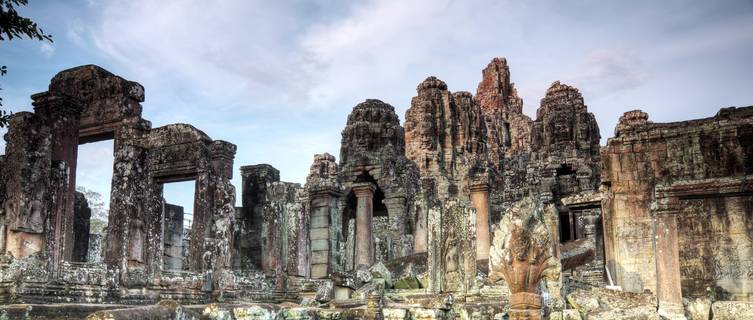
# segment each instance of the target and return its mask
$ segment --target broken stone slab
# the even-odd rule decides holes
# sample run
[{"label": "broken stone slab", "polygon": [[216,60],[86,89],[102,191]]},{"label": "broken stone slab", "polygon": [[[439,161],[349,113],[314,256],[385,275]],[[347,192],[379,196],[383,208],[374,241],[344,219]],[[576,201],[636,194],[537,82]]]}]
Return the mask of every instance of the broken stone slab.
[{"label": "broken stone slab", "polygon": [[421,320],[435,320],[446,319],[446,311],[437,309],[413,308],[412,307],[409,311],[412,319]]},{"label": "broken stone slab", "polygon": [[317,290],[317,292],[315,296],[315,300],[321,302],[327,302],[331,300],[334,296],[334,286],[332,281],[325,281],[320,284],[320,285]]},{"label": "broken stone slab", "polygon": [[359,268],[356,272],[356,280],[361,283],[367,283],[372,281],[373,277],[372,273],[367,268],[363,267],[359,267]]},{"label": "broken stone slab", "polygon": [[656,309],[658,302],[655,296],[649,293],[637,293],[622,291],[612,290],[604,288],[592,288],[591,292],[605,308],[614,309],[627,309],[646,306]]},{"label": "broken stone slab", "polygon": [[560,258],[563,271],[573,269],[579,266],[592,262],[595,256],[595,246],[592,239],[578,239],[580,240],[571,241],[564,244],[560,245],[560,249],[561,253]]},{"label": "broken stone slab", "polygon": [[717,301],[712,304],[712,314],[714,320],[732,320],[753,319],[753,302],[735,301]]},{"label": "broken stone slab", "polygon": [[410,314],[407,309],[391,308],[383,308],[382,311],[382,315],[384,320],[405,320],[410,319]]},{"label": "broken stone slab", "polygon": [[220,304],[212,303],[203,308],[201,320],[226,320],[230,319],[241,320],[252,319],[275,320],[282,310],[280,305],[260,303],[258,304]]},{"label": "broken stone slab", "polygon": [[372,282],[364,285],[360,288],[355,291],[352,295],[354,298],[361,299],[365,299],[372,293],[376,293],[378,294],[384,291],[381,283],[377,282]]},{"label": "broken stone slab", "polygon": [[598,310],[600,305],[598,299],[595,298],[591,292],[584,290],[576,290],[576,291],[567,295],[567,300],[570,306],[582,314],[587,314]]},{"label": "broken stone slab", "polygon": [[630,314],[636,314],[640,316],[646,316],[653,317],[656,312],[657,301],[654,295],[647,293],[635,293],[611,290],[603,288],[593,288],[590,290],[579,289],[567,295],[567,300],[569,304],[583,315],[587,315],[590,320],[592,314],[614,311],[618,313],[607,313],[616,316],[622,316],[624,314],[616,311],[634,310]]},{"label": "broken stone slab", "polygon": [[389,288],[392,287],[392,277],[391,273],[382,262],[378,262],[371,266],[369,270],[373,278],[383,279],[385,282],[385,288]]},{"label": "broken stone slab", "polygon": [[581,315],[579,311],[574,309],[564,309],[566,310],[562,310],[562,320],[580,320],[582,319]]},{"label": "broken stone slab", "polygon": [[686,317],[690,320],[709,320],[711,313],[712,303],[711,299],[707,298],[700,298],[696,299],[684,299],[685,313]]},{"label": "broken stone slab", "polygon": [[422,288],[421,284],[418,278],[417,278],[413,276],[409,276],[398,279],[393,285],[393,289],[418,289]]},{"label": "broken stone slab", "polygon": [[335,272],[331,274],[331,279],[335,286],[346,287],[355,290],[362,286],[362,282],[358,280],[357,276],[352,273],[344,272]]},{"label": "broken stone slab", "polygon": [[87,316],[86,320],[131,320],[135,319],[154,320],[168,319],[181,320],[200,320],[199,315],[191,311],[183,309],[181,305],[174,301],[170,300],[160,301],[157,305],[126,308],[103,311],[98,311]]},{"label": "broken stone slab", "polygon": [[661,320],[662,318],[654,308],[647,306],[624,309],[612,309],[588,314],[585,319],[592,320]]}]

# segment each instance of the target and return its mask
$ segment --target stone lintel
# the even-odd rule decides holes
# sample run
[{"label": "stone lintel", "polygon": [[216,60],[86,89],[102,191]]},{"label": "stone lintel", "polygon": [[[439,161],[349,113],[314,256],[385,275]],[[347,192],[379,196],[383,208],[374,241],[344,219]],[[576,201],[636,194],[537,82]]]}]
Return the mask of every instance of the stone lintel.
[{"label": "stone lintel", "polygon": [[753,175],[746,176],[704,179],[678,182],[671,185],[657,185],[655,188],[656,200],[651,211],[652,215],[657,216],[675,214],[682,209],[681,199],[688,199],[728,197],[747,195],[753,195]]},{"label": "stone lintel", "polygon": [[332,185],[314,185],[308,187],[309,195],[311,198],[326,197],[328,196],[333,197],[338,197],[342,196],[342,192],[339,187]]},{"label": "stone lintel", "polygon": [[577,194],[567,197],[561,199],[562,204],[569,207],[577,207],[600,203],[604,198],[604,194],[600,192],[589,192],[585,193],[581,193]]}]

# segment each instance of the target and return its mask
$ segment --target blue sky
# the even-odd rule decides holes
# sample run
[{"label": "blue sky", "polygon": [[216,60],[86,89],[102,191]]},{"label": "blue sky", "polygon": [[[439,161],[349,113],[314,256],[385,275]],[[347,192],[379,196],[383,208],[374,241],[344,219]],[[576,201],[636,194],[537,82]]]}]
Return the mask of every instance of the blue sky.
[{"label": "blue sky", "polygon": [[[15,111],[30,110],[30,95],[45,90],[50,78],[58,71],[83,64],[97,64],[125,78],[145,85],[144,115],[156,127],[176,122],[191,123],[216,139],[228,140],[238,146],[234,184],[240,188],[239,165],[269,163],[279,169],[283,180],[303,183],[314,153],[328,152],[338,156],[340,133],[351,108],[367,98],[378,98],[395,106],[402,119],[419,82],[433,74],[446,82],[452,91],[475,91],[483,68],[495,56],[507,57],[513,80],[524,100],[524,112],[533,117],[545,90],[555,79],[580,88],[589,110],[596,115],[605,144],[622,112],[638,108],[648,112],[652,121],[665,122],[712,116],[722,107],[753,105],[753,1],[506,1],[484,0],[458,1],[221,1],[161,0],[102,1],[98,0],[34,1],[19,11],[37,22],[55,38],[52,44],[25,40],[0,43],[0,62],[10,70],[0,81],[5,108]],[[112,143],[81,146],[78,184],[109,195]],[[192,211],[192,183],[168,187],[165,198]]]}]

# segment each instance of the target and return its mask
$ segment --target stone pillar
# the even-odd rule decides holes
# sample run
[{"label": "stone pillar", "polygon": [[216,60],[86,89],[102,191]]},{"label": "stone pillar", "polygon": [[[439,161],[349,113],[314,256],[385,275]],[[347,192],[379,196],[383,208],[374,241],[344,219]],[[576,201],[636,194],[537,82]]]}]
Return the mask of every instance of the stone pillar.
[{"label": "stone pillar", "polygon": [[338,188],[330,186],[324,186],[322,187],[312,187],[309,189],[311,217],[310,218],[310,230],[309,235],[311,243],[310,268],[309,275],[313,278],[326,278],[331,270],[330,265],[332,254],[330,249],[332,245],[330,234],[330,213],[331,209],[336,203],[341,194]]},{"label": "stone pillar", "polygon": [[655,224],[655,237],[657,288],[657,296],[659,304],[659,314],[668,318],[672,319],[683,314],[681,286],[681,278],[679,262],[679,250],[676,213],[662,213],[656,215]]},{"label": "stone pillar", "polygon": [[[270,224],[267,213],[265,213],[264,207],[267,202],[266,196],[268,184],[279,181],[279,171],[270,165],[266,164],[241,166],[242,186],[242,204],[239,234],[239,241],[235,244],[240,255],[239,259],[250,262],[249,267],[258,268],[272,273],[277,263],[276,259],[279,255],[271,254],[269,250],[276,238],[275,229],[269,230]],[[266,231],[261,230],[266,227]]]},{"label": "stone pillar", "polygon": [[470,186],[470,194],[472,205],[476,210],[476,236],[477,240],[476,244],[476,260],[485,260],[489,258],[489,251],[491,244],[491,240],[489,224],[489,215],[490,211],[489,198],[489,185],[486,183],[478,183]]},{"label": "stone pillar", "polygon": [[183,228],[184,208],[180,206],[164,203],[164,249],[163,268],[166,270],[182,270],[183,254]]},{"label": "stone pillar", "polygon": [[391,231],[391,245],[389,249],[389,260],[412,254],[411,246],[412,248],[412,235],[408,234],[409,221],[405,204],[406,202],[405,197],[401,196],[391,196],[383,200],[388,212]]},{"label": "stone pillar", "polygon": [[420,186],[421,193],[419,196],[419,204],[416,208],[415,216],[414,239],[414,253],[420,253],[427,252],[429,248],[429,234],[428,229],[430,228],[429,221],[429,210],[434,204],[430,196],[436,194],[435,179],[428,177],[424,177],[420,179],[421,188]]},{"label": "stone pillar", "polygon": [[357,198],[356,221],[356,229],[355,262],[356,268],[362,265],[371,266],[374,260],[374,253],[372,233],[373,198],[374,192],[376,188],[374,184],[370,183],[356,183],[351,187]]},{"label": "stone pillar", "polygon": [[56,226],[52,235],[56,242],[55,252],[52,253],[54,264],[62,260],[71,261],[73,257],[74,239],[74,197],[76,182],[76,170],[78,146],[79,124],[82,108],[79,100],[63,95],[55,95],[48,92],[32,95],[34,109],[51,131],[51,161],[64,161],[68,168],[67,177],[59,181],[66,184],[65,197],[59,197],[56,201],[66,201],[62,205],[58,204],[52,207],[55,212],[51,213],[51,223]]},{"label": "stone pillar", "polygon": [[416,218],[414,236],[414,253],[420,253],[427,252],[427,241],[428,237],[427,230],[427,219],[428,207],[421,206],[416,208]]},{"label": "stone pillar", "polygon": [[207,271],[213,257],[209,256],[211,253],[206,246],[206,237],[212,231],[208,230],[211,220],[211,214],[212,204],[211,197],[214,193],[215,186],[210,173],[205,171],[197,174],[195,185],[194,206],[193,219],[190,232],[190,242],[188,262],[188,269],[192,271]]}]

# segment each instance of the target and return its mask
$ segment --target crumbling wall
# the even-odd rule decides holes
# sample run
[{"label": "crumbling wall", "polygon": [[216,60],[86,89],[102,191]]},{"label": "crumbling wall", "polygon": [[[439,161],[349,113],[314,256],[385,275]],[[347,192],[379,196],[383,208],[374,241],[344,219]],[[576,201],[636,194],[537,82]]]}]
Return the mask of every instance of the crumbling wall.
[{"label": "crumbling wall", "polygon": [[262,269],[262,261],[263,257],[262,242],[263,204],[266,200],[267,184],[272,182],[279,181],[279,171],[268,164],[258,164],[260,165],[241,166],[242,186],[242,205],[241,214],[238,220],[236,229],[237,231],[234,243],[239,254],[234,260],[233,264],[235,268],[244,269]]},{"label": "crumbling wall", "polygon": [[511,81],[511,74],[506,58],[494,58],[482,71],[482,78],[477,87],[475,101],[479,104],[486,123],[487,133],[486,142],[488,147],[489,159],[495,174],[491,176],[490,211],[490,223],[495,224],[500,221],[502,213],[514,202],[529,194],[526,178],[528,161],[530,157],[532,120],[522,112],[523,103]]},{"label": "crumbling wall", "polygon": [[310,266],[310,270],[305,274],[314,278],[324,278],[334,272],[345,270],[346,251],[343,245],[347,240],[343,232],[343,210],[340,206],[342,194],[342,186],[338,178],[338,166],[334,156],[326,153],[315,155],[306,180],[305,188],[308,198],[307,207],[310,213],[303,225],[309,228],[303,232],[308,232],[306,239],[300,238],[309,244],[310,254],[299,249],[299,263]]},{"label": "crumbling wall", "polygon": [[51,150],[51,129],[43,124],[40,118],[31,112],[20,112],[13,115],[10,120],[9,129],[5,136],[6,143],[5,164],[0,170],[3,170],[5,195],[2,208],[7,236],[4,248],[9,253],[18,259],[40,252],[44,249],[44,239],[42,234],[51,208],[44,204],[49,203],[52,155]]},{"label": "crumbling wall", "polygon": [[489,165],[487,154],[487,138],[486,125],[479,106],[468,92],[451,93],[444,82],[434,77],[429,77],[417,87],[417,96],[412,99],[411,106],[406,112],[405,130],[406,150],[406,157],[415,162],[422,177],[433,177],[437,183],[438,197],[446,200],[467,192],[470,182],[475,176],[485,174]]},{"label": "crumbling wall", "polygon": [[194,179],[198,180],[197,207],[201,208],[197,225],[208,226],[192,243],[199,247],[191,262],[195,270],[205,271],[226,268],[233,215],[227,213],[234,203],[234,189],[230,183],[235,146],[223,141],[213,141],[203,133],[188,125],[172,125],[152,130],[149,122],[141,118],[141,103],[144,99],[143,87],[137,83],[125,80],[97,66],[87,65],[62,71],[53,78],[47,91],[32,96],[35,111],[18,113],[11,119],[3,165],[1,170],[3,228],[8,231],[3,246],[18,259],[26,259],[35,256],[45,262],[50,280],[69,276],[65,261],[86,261],[88,235],[85,214],[77,214],[74,194],[78,144],[114,138],[114,159],[108,231],[104,244],[104,263],[112,270],[118,270],[118,283],[127,287],[139,287],[159,283],[163,254],[163,238],[162,183]]},{"label": "crumbling wall", "polygon": [[[366,182],[374,183],[377,188],[377,195],[380,191],[384,196],[383,204],[389,217],[389,225],[391,237],[389,241],[389,259],[397,258],[413,252],[412,215],[410,208],[417,188],[419,174],[415,163],[405,157],[405,133],[392,106],[381,101],[373,99],[369,99],[354,107],[342,132],[340,156],[340,174],[339,178],[342,182],[345,196],[341,198],[344,217],[348,216],[347,211],[352,209],[353,203],[348,202],[352,184]],[[349,234],[346,229],[343,234]]]},{"label": "crumbling wall", "polygon": [[[657,232],[664,234],[664,228],[654,222],[658,217],[662,224],[669,223],[667,230],[678,235],[679,258],[676,281],[682,281],[681,292],[700,296],[707,286],[723,293],[728,297],[746,294],[745,286],[731,285],[751,282],[750,274],[736,271],[745,269],[750,262],[751,214],[747,187],[753,167],[753,107],[721,109],[713,118],[671,123],[653,123],[648,121],[648,115],[638,110],[627,112],[620,118],[614,137],[609,139],[602,153],[604,168],[602,180],[607,188],[607,197],[603,200],[606,260],[618,284],[631,291],[649,289],[656,292],[657,274],[645,265],[659,264],[658,257],[664,258],[672,253],[654,251],[654,237]],[[735,187],[721,188],[725,184],[716,179],[730,180]]]},{"label": "crumbling wall", "polygon": [[243,204],[240,235],[247,239],[238,238],[237,249],[241,256],[235,263],[243,268],[259,268],[254,265],[254,260],[260,258],[260,268],[268,275],[306,275],[308,271],[307,259],[308,255],[308,231],[307,196],[300,184],[279,181],[279,171],[270,165],[266,164],[242,166],[243,186]]}]

